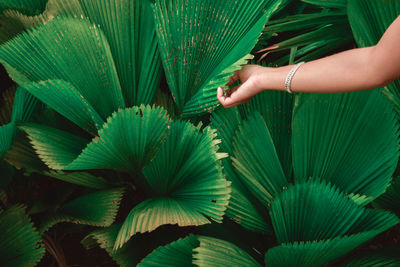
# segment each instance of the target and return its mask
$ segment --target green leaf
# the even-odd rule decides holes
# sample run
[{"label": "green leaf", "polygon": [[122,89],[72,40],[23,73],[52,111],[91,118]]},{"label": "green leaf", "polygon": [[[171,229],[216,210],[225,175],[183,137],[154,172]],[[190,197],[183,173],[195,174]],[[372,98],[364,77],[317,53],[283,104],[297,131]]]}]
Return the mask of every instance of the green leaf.
[{"label": "green leaf", "polygon": [[184,267],[195,266],[192,263],[192,250],[199,246],[200,243],[197,237],[193,235],[188,236],[180,239],[165,246],[161,246],[145,257],[138,265],[138,267],[161,267],[165,266]]},{"label": "green leaf", "polygon": [[110,186],[109,182],[105,179],[101,177],[97,177],[88,173],[84,172],[74,172],[70,173],[59,171],[50,171],[44,173],[45,175],[62,181],[83,186],[90,188],[97,189],[104,189]]},{"label": "green leaf", "polygon": [[15,123],[13,122],[10,123],[2,126],[0,126],[0,155],[3,155],[9,150],[15,134],[16,128]]},{"label": "green leaf", "polygon": [[159,247],[142,260],[138,266],[143,267],[152,266],[156,267],[169,266],[233,266],[242,266],[257,267],[262,266],[256,261],[246,252],[232,243],[212,237],[190,235],[185,238],[182,238],[165,246]]},{"label": "green leaf", "polygon": [[104,121],[100,116],[77,89],[69,83],[62,80],[49,80],[36,83],[31,83],[23,86],[23,88],[51,107],[56,111],[82,128],[92,133],[96,133],[103,125]]},{"label": "green leaf", "polygon": [[63,169],[68,170],[103,169],[103,168],[112,169],[123,171],[140,172],[154,157],[161,145],[164,141],[168,132],[169,117],[164,109],[141,105],[140,107],[136,107],[120,110],[108,118],[102,129],[98,133],[99,137],[94,138],[74,161]]},{"label": "green leaf", "polygon": [[157,35],[159,42],[161,55],[169,86],[179,110],[186,116],[191,116],[208,111],[216,107],[217,103],[216,94],[216,88],[225,84],[235,69],[239,69],[242,61],[256,43],[258,38],[267,19],[280,5],[282,1],[267,1],[263,0],[231,2],[206,1],[194,0],[189,1],[156,0],[153,5]]},{"label": "green leaf", "polygon": [[385,211],[367,209],[358,205],[350,198],[333,186],[323,181],[313,180],[306,183],[302,183],[291,186],[273,200],[270,210],[271,219],[278,241],[281,245],[267,252],[266,261],[268,265],[276,266],[319,266],[343,255],[398,223],[399,219],[395,215]]},{"label": "green leaf", "polygon": [[208,237],[199,236],[198,239],[200,241],[200,245],[192,251],[194,252],[193,259],[193,263],[198,266],[216,266],[214,267],[223,266],[239,266],[258,267],[262,266],[255,260],[246,252],[232,243],[214,238]]},{"label": "green leaf", "polygon": [[30,15],[36,15],[40,13],[44,10],[47,0],[1,0],[0,3],[0,13],[1,13],[5,10],[17,10],[25,14]]},{"label": "green leaf", "polygon": [[210,222],[209,218],[214,221],[221,222],[230,196],[230,183],[223,178],[222,169],[219,159],[223,156],[217,152],[219,140],[215,140],[215,131],[205,128],[203,133],[189,122],[175,121],[171,126],[170,134],[152,162],[142,172],[150,189],[149,191],[152,198],[148,199],[132,209],[121,228],[114,246],[114,250],[120,247],[130,239],[135,233],[151,231],[164,224],[178,224],[179,226],[202,225]]},{"label": "green leaf", "polygon": [[304,2],[323,7],[332,8],[346,8],[347,2],[349,0],[301,0]]},{"label": "green leaf", "polygon": [[26,132],[34,149],[44,163],[48,166],[53,169],[59,170],[63,169],[76,159],[88,142],[87,140],[67,132],[43,125],[32,123],[24,123],[19,126],[20,129]]},{"label": "green leaf", "polygon": [[[265,233],[271,233],[271,227],[265,222],[265,218],[260,213],[254,205],[257,201],[246,188],[234,171],[231,160],[230,158],[224,158],[222,161],[226,179],[232,182],[231,186],[232,190],[231,196],[228,207],[225,214],[234,221],[246,229],[253,231]],[[232,142],[237,130],[242,121],[240,114],[237,107],[228,109],[219,108],[213,112],[211,120],[213,129],[214,127],[217,131],[218,136],[221,140],[220,149],[231,155],[232,153]]]},{"label": "green leaf", "polygon": [[126,105],[129,106],[144,104],[152,104],[153,100],[161,79],[161,59],[159,54],[152,9],[149,0],[138,0],[134,1],[128,0],[117,1],[103,0],[80,0],[85,13],[94,23],[99,24],[109,42],[123,90]]},{"label": "green leaf", "polygon": [[400,177],[396,176],[398,177],[394,177],[390,185],[382,195],[376,199],[373,203],[374,206],[383,209],[390,210],[394,212],[399,215],[400,215]]},{"label": "green leaf", "polygon": [[120,202],[124,192],[124,188],[114,188],[116,189],[111,189],[99,191],[81,196],[66,204],[54,213],[48,215],[43,220],[40,227],[40,233],[42,234],[55,224],[62,222],[69,222],[89,225],[106,227],[111,225],[114,221],[118,211]]},{"label": "green leaf", "polygon": [[292,132],[291,128],[293,104],[293,97],[285,92],[273,91],[265,91],[258,94],[247,103],[238,107],[241,114],[242,114],[242,118],[247,118],[255,112],[259,112],[263,118],[269,130],[275,148],[283,169],[287,178],[290,179],[292,174],[292,159],[291,136]]},{"label": "green leaf", "polygon": [[328,262],[335,260],[348,253],[380,233],[375,231],[371,231],[348,236],[338,237],[331,240],[302,242],[296,242],[288,244],[283,244],[273,248],[268,251],[265,256],[265,261],[267,266],[279,266],[286,267],[299,266],[316,267],[321,266]]},{"label": "green leaf", "polygon": [[317,177],[329,181],[346,193],[353,193],[375,198],[383,193],[390,181],[398,160],[398,129],[392,109],[388,102],[382,95],[380,90],[369,91],[337,94],[305,94],[297,96],[293,118],[293,162],[295,181],[300,182],[304,181],[311,177]]},{"label": "green leaf", "polygon": [[123,171],[140,172],[143,167],[151,161],[154,157],[165,138],[168,131],[169,118],[164,109],[141,105],[141,107],[134,107],[127,109],[121,109],[108,118],[102,129],[98,133],[99,136],[94,138],[90,143],[86,140],[63,131],[45,126],[34,124],[25,124],[21,127],[28,135],[33,146],[41,159],[51,168],[57,170],[77,170],[100,169],[114,169]]},{"label": "green leaf", "polygon": [[0,261],[3,266],[35,266],[45,254],[45,250],[44,246],[41,242],[40,237],[29,217],[26,215],[25,211],[26,207],[21,205],[15,205],[2,212],[0,210],[0,229],[3,229],[0,233]]},{"label": "green leaf", "polygon": [[55,18],[42,26],[21,34],[0,47],[0,60],[14,80],[21,85],[25,85],[28,81],[35,82],[58,79],[70,83],[94,108],[104,120],[116,110],[125,106],[117,74],[108,43],[103,33],[95,26],[83,19],[71,18]]},{"label": "green leaf", "polygon": [[366,251],[366,252],[356,256],[351,259],[345,264],[342,266],[351,267],[375,267],[396,266],[400,265],[399,249],[398,245],[393,247],[385,247],[382,249],[370,251]]},{"label": "green leaf", "polygon": [[283,190],[288,185],[288,181],[283,171],[278,157],[269,131],[262,117],[258,112],[254,112],[250,117],[239,126],[239,130],[234,140],[233,147],[233,165],[241,175],[242,180],[255,195],[260,200],[264,203],[269,203],[273,199],[275,195]]}]

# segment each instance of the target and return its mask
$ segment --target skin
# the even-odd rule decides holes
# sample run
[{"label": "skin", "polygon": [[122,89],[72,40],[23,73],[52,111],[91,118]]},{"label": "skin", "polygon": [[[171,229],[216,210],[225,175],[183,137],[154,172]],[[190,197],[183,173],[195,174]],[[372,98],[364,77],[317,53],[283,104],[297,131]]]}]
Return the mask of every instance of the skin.
[{"label": "skin", "polygon": [[[398,78],[400,78],[400,15],[389,27],[380,40],[377,45],[369,47],[352,49],[303,64],[297,71],[293,77],[291,85],[292,92],[315,93],[335,93],[366,90],[386,86]],[[222,88],[218,88],[217,97],[221,104],[226,108],[233,107],[247,102],[257,94],[265,90],[278,90],[285,91],[284,84],[287,75],[294,65],[290,65],[276,68],[257,66],[259,65],[246,65],[232,76],[227,84],[230,85],[238,80],[242,81],[240,85],[229,90],[224,93]]]}]

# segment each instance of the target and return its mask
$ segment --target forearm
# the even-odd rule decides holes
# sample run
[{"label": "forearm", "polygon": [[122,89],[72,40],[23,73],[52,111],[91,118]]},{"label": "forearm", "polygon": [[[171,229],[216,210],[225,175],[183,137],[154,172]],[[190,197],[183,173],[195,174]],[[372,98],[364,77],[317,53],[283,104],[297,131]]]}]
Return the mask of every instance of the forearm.
[{"label": "forearm", "polygon": [[[398,47],[400,40],[400,15],[388,28],[376,46],[353,49],[320,59],[303,64],[294,75],[291,85],[292,92],[332,93],[365,90],[385,86],[400,77],[400,53]],[[293,65],[277,68],[264,68],[257,76],[256,80],[261,90],[284,90],[285,79]]]},{"label": "forearm", "polygon": [[[363,90],[375,88],[385,85],[386,81],[378,75],[379,71],[375,69],[374,58],[374,47],[359,48],[350,50],[303,64],[297,71],[293,77],[291,85],[292,92],[329,93],[334,93]],[[260,73],[258,78],[260,86],[263,90],[285,90],[284,86],[286,77],[293,65],[276,68],[264,68]]]}]

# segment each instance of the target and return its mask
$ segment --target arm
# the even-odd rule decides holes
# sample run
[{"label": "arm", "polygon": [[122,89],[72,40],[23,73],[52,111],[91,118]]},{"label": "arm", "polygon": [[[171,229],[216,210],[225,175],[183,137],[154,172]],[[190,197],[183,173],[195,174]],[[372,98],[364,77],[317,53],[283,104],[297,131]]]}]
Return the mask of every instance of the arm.
[{"label": "arm", "polygon": [[[331,56],[308,62],[302,65],[295,74],[292,80],[291,86],[292,92],[327,93],[334,93],[365,90],[385,86],[400,77],[400,15],[386,31],[377,45],[363,48],[358,48],[342,52]],[[228,95],[224,96],[221,88],[219,88],[217,97],[224,107],[232,107],[247,102],[255,95],[264,90],[280,90],[284,91],[284,82],[286,77],[293,65],[275,68],[263,67],[255,65],[248,65],[231,77],[229,85],[240,79],[242,84],[228,92]]]}]

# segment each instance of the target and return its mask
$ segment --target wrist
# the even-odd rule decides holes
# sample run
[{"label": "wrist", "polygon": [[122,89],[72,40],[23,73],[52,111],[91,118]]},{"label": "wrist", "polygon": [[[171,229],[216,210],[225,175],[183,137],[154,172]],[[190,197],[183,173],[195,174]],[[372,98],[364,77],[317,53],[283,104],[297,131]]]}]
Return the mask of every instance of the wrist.
[{"label": "wrist", "polygon": [[276,90],[285,91],[285,82],[286,76],[292,66],[286,66],[282,67],[264,67],[259,71],[257,76],[256,79],[257,87],[260,88],[260,91],[269,90]]}]

